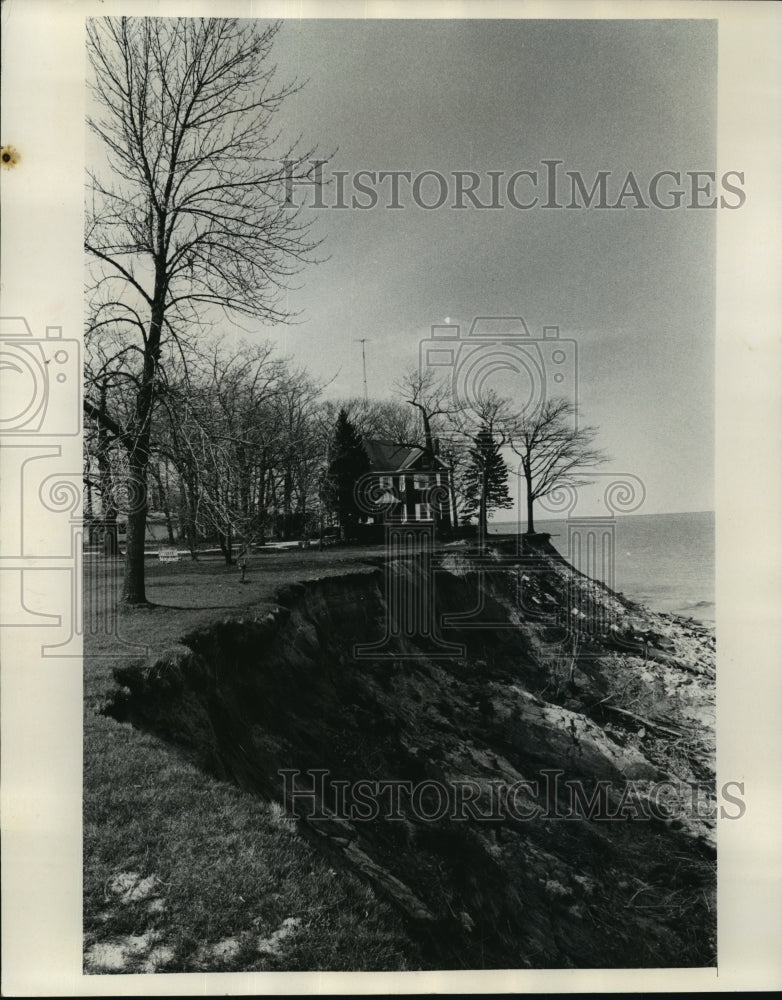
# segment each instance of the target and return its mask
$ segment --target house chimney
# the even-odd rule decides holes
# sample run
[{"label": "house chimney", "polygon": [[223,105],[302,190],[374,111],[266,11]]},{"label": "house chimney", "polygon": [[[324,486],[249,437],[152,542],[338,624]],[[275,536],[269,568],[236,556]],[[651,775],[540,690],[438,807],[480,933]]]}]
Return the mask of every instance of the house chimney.
[{"label": "house chimney", "polygon": [[439,438],[433,438],[433,452],[435,456],[439,455],[440,448],[439,443]]}]

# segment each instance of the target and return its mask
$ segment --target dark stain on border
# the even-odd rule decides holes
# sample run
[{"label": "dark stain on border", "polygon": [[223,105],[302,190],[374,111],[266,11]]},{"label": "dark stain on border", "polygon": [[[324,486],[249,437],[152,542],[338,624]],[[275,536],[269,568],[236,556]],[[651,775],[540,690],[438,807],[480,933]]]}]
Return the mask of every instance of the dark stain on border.
[{"label": "dark stain on border", "polygon": [[12,145],[3,145],[0,149],[0,161],[3,169],[11,169],[15,167],[19,164],[21,158],[19,152]]}]

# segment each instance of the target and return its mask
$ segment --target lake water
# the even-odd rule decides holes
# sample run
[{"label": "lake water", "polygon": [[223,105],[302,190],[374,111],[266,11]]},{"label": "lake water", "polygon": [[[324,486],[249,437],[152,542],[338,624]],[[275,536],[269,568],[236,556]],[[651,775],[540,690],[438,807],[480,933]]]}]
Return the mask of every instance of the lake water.
[{"label": "lake water", "polygon": [[[614,538],[613,587],[627,597],[658,611],[670,612],[708,622],[715,620],[715,532],[713,512],[652,515],[628,515],[615,518]],[[552,534],[551,541],[562,555],[568,558],[568,521],[536,521],[536,529]],[[489,526],[492,532],[516,531],[516,522],[497,522]],[[587,567],[576,558],[570,558],[583,572]],[[611,581],[604,575],[605,583]]]}]

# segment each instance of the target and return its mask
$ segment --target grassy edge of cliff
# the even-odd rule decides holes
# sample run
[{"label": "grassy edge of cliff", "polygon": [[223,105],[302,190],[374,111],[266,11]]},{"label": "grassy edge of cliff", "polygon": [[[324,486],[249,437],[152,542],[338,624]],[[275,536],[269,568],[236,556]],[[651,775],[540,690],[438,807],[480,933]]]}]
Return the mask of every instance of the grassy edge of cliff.
[{"label": "grassy edge of cliff", "polygon": [[[111,670],[133,658],[114,656],[121,648],[112,637],[92,635],[87,641],[84,671],[83,902],[85,973],[216,971],[375,970],[421,968],[423,963],[398,914],[361,879],[334,866],[285,819],[280,808],[202,773],[178,748],[100,713],[116,687]],[[229,617],[266,614],[274,605],[274,594],[284,585],[302,579],[357,570],[374,551],[345,549],[316,553],[265,553],[257,556],[243,586],[236,570],[213,561],[148,567],[150,607],[121,611],[117,630],[125,643],[147,645],[149,663],[189,631]]]}]

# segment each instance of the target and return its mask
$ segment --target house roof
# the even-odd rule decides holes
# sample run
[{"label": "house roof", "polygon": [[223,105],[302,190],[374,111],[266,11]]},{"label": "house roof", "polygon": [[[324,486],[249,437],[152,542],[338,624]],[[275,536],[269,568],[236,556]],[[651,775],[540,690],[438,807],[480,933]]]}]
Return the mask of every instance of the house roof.
[{"label": "house roof", "polygon": [[[426,453],[423,448],[416,446],[401,445],[388,440],[364,439],[363,445],[369,459],[371,472],[393,472],[412,468]],[[443,465],[442,461],[435,456],[436,465]]]}]

